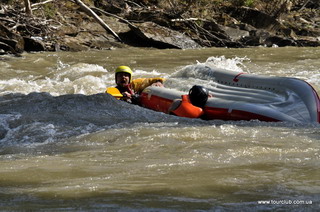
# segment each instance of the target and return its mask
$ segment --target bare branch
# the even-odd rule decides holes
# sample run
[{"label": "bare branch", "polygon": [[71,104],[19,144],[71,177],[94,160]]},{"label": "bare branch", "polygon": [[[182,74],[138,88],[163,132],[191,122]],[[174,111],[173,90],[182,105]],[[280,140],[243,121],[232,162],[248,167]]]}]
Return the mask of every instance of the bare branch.
[{"label": "bare branch", "polygon": [[35,7],[41,5],[49,3],[53,1],[56,1],[54,0],[47,0],[47,1],[36,3],[31,5],[31,7]]},{"label": "bare branch", "polygon": [[303,10],[310,1],[311,0],[306,0],[302,6],[298,11],[299,11]]},{"label": "bare branch", "polygon": [[107,32],[109,32],[117,39],[121,42],[122,42],[121,38],[102,20],[99,16],[86,5],[80,0],[74,0],[74,2],[80,6],[84,11],[86,14],[94,18]]},{"label": "bare branch", "polygon": [[26,14],[30,16],[32,16],[32,13],[30,0],[24,0]]},{"label": "bare branch", "polygon": [[130,3],[136,6],[141,8],[143,6],[141,6],[135,2],[127,0],[125,0],[125,2]]},{"label": "bare branch", "polygon": [[137,27],[136,26],[127,20],[122,18],[122,17],[115,15],[111,13],[107,12],[95,7],[92,8],[92,9],[102,13],[106,15],[114,17],[124,22],[133,27]]}]

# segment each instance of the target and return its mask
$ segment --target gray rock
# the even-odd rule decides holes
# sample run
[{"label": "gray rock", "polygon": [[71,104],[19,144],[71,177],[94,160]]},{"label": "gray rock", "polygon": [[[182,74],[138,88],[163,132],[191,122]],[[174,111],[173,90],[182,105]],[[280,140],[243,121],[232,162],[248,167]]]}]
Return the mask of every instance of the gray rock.
[{"label": "gray rock", "polygon": [[27,51],[31,52],[34,51],[45,51],[46,49],[45,44],[41,39],[33,38],[24,37],[25,47],[24,45],[24,50]]},{"label": "gray rock", "polygon": [[141,24],[137,24],[136,27],[131,27],[132,31],[141,39],[143,40],[151,46],[155,46],[164,48],[168,48],[189,49],[200,48],[201,46],[189,37],[184,34],[159,25],[155,23],[151,22],[146,22]]},{"label": "gray rock", "polygon": [[233,28],[225,26],[221,26],[221,29],[224,30],[225,34],[229,36],[232,41],[239,41],[241,38],[249,36],[249,32],[247,31],[235,28]]}]

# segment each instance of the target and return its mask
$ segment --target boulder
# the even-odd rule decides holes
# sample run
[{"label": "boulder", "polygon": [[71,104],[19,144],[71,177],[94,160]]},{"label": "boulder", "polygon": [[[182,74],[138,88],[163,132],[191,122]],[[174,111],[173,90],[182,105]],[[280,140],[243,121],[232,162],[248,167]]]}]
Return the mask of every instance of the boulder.
[{"label": "boulder", "polygon": [[293,39],[281,37],[279,36],[272,36],[268,37],[265,41],[265,44],[266,46],[271,47],[275,45],[280,47],[291,46],[296,46],[298,45]]},{"label": "boulder", "polygon": [[137,27],[130,26],[130,27],[132,31],[136,36],[139,40],[136,40],[136,42],[144,43],[146,46],[150,46],[160,48],[168,48],[189,49],[200,48],[201,46],[189,37],[181,33],[159,25],[155,23],[151,22],[146,22],[144,23],[134,25]]},{"label": "boulder", "polygon": [[45,43],[43,42],[41,37],[24,37],[24,41],[25,45],[24,46],[24,50],[29,52],[36,51],[44,51],[46,50]]},{"label": "boulder", "polygon": [[275,18],[267,14],[256,9],[253,9],[245,7],[228,7],[227,9],[226,7],[226,12],[231,16],[240,21],[243,23],[249,24],[254,27],[258,29],[265,29],[270,31],[271,32],[277,32],[282,26]]},{"label": "boulder", "polygon": [[[240,38],[244,36],[250,34],[240,29],[237,26],[233,27],[224,26],[219,24],[214,21],[206,21],[203,25],[204,32],[202,29],[203,36],[202,34],[201,38],[201,42],[199,43],[204,43],[209,39],[210,41],[210,45],[208,46],[225,47],[244,47],[238,42]],[[236,34],[240,32],[240,35]]]},{"label": "boulder", "polygon": [[243,37],[241,40],[242,43],[246,46],[254,46],[265,45],[265,41],[266,41],[269,36],[270,38],[270,33],[264,30],[259,30],[255,29],[257,30],[252,30],[249,32],[249,36]]},{"label": "boulder", "polygon": [[59,28],[56,33],[59,36],[64,36],[68,35],[66,36],[76,37],[79,33],[79,28],[74,25],[70,24],[65,25],[60,27]]},{"label": "boulder", "polygon": [[320,36],[318,39],[312,38],[308,38],[296,40],[296,41],[298,45],[299,46],[304,47],[308,46],[306,47],[319,47],[320,45]]},{"label": "boulder", "polygon": [[245,37],[249,36],[249,32],[247,31],[236,28],[229,27],[225,26],[221,26],[221,28],[229,38],[233,41],[238,41],[242,39],[244,37]]}]

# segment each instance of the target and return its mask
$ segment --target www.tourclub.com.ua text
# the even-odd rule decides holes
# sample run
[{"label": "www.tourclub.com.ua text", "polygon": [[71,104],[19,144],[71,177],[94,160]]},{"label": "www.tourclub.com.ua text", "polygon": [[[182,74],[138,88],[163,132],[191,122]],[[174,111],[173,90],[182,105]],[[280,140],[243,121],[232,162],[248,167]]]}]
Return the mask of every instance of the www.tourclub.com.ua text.
[{"label": "www.tourclub.com.ua text", "polygon": [[306,205],[310,205],[312,204],[312,200],[262,200],[257,202],[259,203],[257,204],[264,204],[281,205],[300,205],[304,204]]}]

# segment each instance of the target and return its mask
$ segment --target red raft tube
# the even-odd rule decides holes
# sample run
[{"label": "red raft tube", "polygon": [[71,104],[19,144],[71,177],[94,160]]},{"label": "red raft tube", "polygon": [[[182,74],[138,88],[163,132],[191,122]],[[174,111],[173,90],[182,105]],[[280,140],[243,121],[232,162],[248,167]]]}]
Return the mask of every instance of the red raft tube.
[{"label": "red raft tube", "polygon": [[[215,88],[208,88],[213,97],[209,98],[204,108],[204,113],[203,118],[207,120],[257,120],[270,122],[283,121],[301,123],[310,123],[315,122],[320,123],[320,102],[318,94],[312,86],[306,82],[297,78],[281,77],[273,77],[241,73],[220,69],[211,69],[210,75],[216,84]],[[159,87],[148,87],[142,93],[140,97],[142,106],[156,111],[167,113],[170,106],[175,99],[180,99],[185,93],[174,89]]]}]

